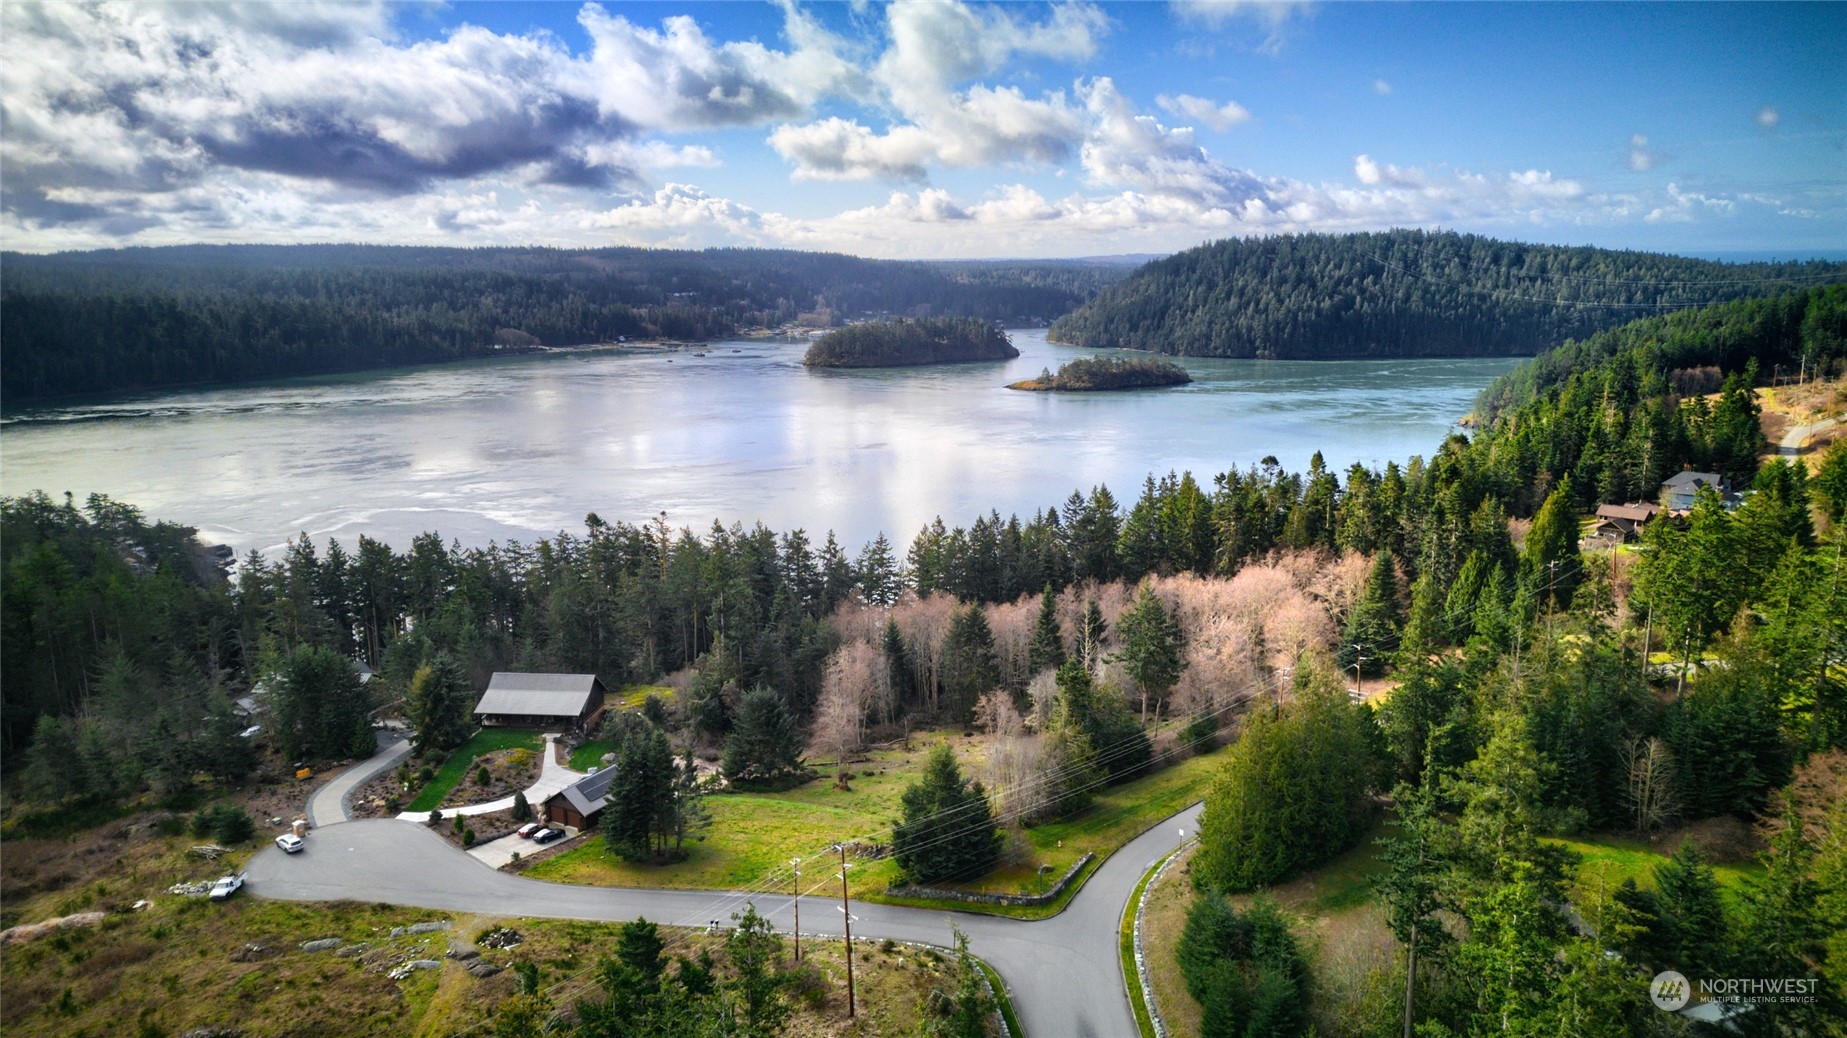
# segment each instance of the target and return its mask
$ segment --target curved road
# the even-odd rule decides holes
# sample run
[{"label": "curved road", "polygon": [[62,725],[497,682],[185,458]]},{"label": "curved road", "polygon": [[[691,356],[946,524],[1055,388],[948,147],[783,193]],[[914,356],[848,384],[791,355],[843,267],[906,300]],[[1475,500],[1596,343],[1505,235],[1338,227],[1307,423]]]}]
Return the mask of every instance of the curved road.
[{"label": "curved road", "polygon": [[[317,828],[305,852],[291,856],[269,847],[254,857],[246,870],[252,895],[298,901],[351,899],[462,912],[623,922],[643,915],[664,925],[701,926],[742,909],[745,894],[591,887],[550,883],[498,872],[457,850],[419,824],[383,819],[339,822]],[[1035,1038],[1123,1038],[1137,1033],[1127,1000],[1118,952],[1118,926],[1121,912],[1142,872],[1179,843],[1179,828],[1196,833],[1199,804],[1156,825],[1107,859],[1060,915],[1040,922],[854,902],[855,938],[907,940],[947,945],[951,917],[970,938],[971,948],[1005,977],[1024,1030]],[[841,929],[838,905],[810,895],[802,933],[838,935]],[[789,896],[754,894],[757,909],[787,931],[792,917]],[[317,794],[310,810],[318,817],[344,818],[343,792],[332,783]],[[395,762],[392,752],[352,769],[353,785]]]}]

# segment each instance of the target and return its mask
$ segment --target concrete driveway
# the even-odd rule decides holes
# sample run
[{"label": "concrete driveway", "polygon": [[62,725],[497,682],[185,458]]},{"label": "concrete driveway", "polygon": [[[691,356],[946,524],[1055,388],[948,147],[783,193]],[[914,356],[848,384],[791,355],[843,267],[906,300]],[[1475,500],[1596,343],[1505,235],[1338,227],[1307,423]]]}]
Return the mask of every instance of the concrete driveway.
[{"label": "concrete driveway", "polygon": [[[749,900],[786,932],[791,921],[790,897],[736,892],[647,890],[560,885],[501,873],[419,826],[392,820],[364,820],[317,827],[303,853],[288,856],[272,846],[255,855],[246,870],[250,895],[292,901],[360,900],[472,913],[624,922],[642,915],[665,925],[702,926],[714,920],[725,922]],[[948,944],[951,918],[970,937],[972,949],[1000,972],[1011,992],[1025,1032],[1035,1038],[1122,1038],[1136,1034],[1116,948],[1120,915],[1141,873],[1179,843],[1179,828],[1197,831],[1198,805],[1163,821],[1107,859],[1059,917],[1029,922],[982,915],[854,903],[854,937]],[[823,898],[809,897],[802,932],[838,935],[841,917]]]}]

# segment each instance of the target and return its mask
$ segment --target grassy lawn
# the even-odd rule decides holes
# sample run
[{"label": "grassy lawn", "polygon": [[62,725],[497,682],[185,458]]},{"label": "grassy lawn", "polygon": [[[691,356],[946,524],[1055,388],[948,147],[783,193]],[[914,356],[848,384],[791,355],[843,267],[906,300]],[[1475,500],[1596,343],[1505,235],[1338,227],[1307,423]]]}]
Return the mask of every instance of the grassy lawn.
[{"label": "grassy lawn", "polygon": [[444,797],[462,781],[471,769],[477,757],[492,751],[524,747],[538,753],[543,747],[541,736],[534,732],[496,728],[482,730],[452,752],[431,781],[405,809],[413,811],[429,811],[442,803]]},{"label": "grassy lawn", "polygon": [[613,694],[612,698],[616,706],[621,710],[638,710],[642,708],[647,698],[651,695],[670,702],[676,693],[670,686],[633,684],[624,687]]},{"label": "grassy lawn", "polygon": [[[603,886],[643,886],[698,889],[734,889],[753,886],[778,870],[787,871],[791,857],[822,857],[836,840],[888,843],[901,795],[936,740],[916,739],[911,750],[878,751],[855,765],[849,791],[837,791],[831,778],[818,778],[796,789],[761,793],[728,793],[706,797],[705,803],[714,820],[703,841],[688,844],[687,860],[667,866],[626,863],[605,852],[601,837],[591,837],[583,846],[531,867],[525,874],[540,879]],[[882,887],[896,880],[895,865],[890,860],[864,863],[855,873],[854,883]]]},{"label": "grassy lawn", "polygon": [[[831,779],[819,778],[797,789],[773,793],[735,793],[706,798],[714,822],[703,842],[689,844],[689,859],[666,867],[626,863],[607,853],[599,836],[526,872],[534,878],[587,885],[736,890],[761,884],[780,871],[786,878],[791,857],[818,858],[838,839],[885,844],[899,815],[899,799],[937,738],[914,738],[911,751],[883,750],[854,765],[850,791],[837,791]],[[1049,876],[1058,877],[1088,851],[1101,859],[1160,820],[1202,798],[1221,761],[1217,754],[1189,759],[1172,768],[1105,792],[1080,816],[1027,831],[1026,861],[1011,863],[961,888],[1002,893],[1035,892],[1039,883],[1038,865],[1050,865]],[[859,863],[853,875],[854,896],[876,902],[941,907],[941,903],[889,897],[881,892],[900,878],[890,858]],[[1056,914],[1063,903],[1031,909],[957,904],[958,909],[1033,918]],[[952,739],[966,772],[973,770],[986,751],[981,740]],[[1066,900],[1080,884],[1068,886]]]},{"label": "grassy lawn", "polygon": [[613,741],[603,740],[592,740],[581,745],[570,754],[569,767],[576,771],[587,772],[593,767],[602,767],[602,756],[615,752],[617,748]]},{"label": "grassy lawn", "polygon": [[[1580,882],[1600,872],[1611,886],[1620,886],[1625,879],[1633,879],[1640,889],[1654,889],[1654,868],[1671,856],[1640,841],[1621,837],[1597,834],[1570,839],[1549,839],[1545,842],[1563,846],[1579,854],[1583,859],[1579,869]],[[1711,863],[1715,877],[1722,888],[1736,894],[1750,877],[1763,874],[1763,867],[1757,864]]]}]

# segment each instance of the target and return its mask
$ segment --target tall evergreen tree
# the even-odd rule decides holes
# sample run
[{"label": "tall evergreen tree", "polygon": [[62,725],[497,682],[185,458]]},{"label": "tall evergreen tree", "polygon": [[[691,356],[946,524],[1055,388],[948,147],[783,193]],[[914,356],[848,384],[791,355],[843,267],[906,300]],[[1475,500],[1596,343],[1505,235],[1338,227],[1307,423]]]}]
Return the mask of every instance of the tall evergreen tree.
[{"label": "tall evergreen tree", "polygon": [[419,755],[452,749],[468,739],[474,728],[472,709],[476,698],[468,685],[462,665],[448,652],[440,652],[417,669],[410,680],[406,706],[407,715],[415,730],[414,747]]},{"label": "tall evergreen tree", "polygon": [[955,614],[944,637],[941,652],[940,675],[944,696],[944,711],[951,719],[961,720],[968,716],[980,696],[1000,685],[1001,676],[993,639],[984,608],[978,603],[970,603]]},{"label": "tall evergreen tree", "polygon": [[1522,582],[1533,590],[1535,600],[1558,610],[1568,609],[1582,577],[1582,569],[1577,551],[1578,521],[1574,504],[1565,488],[1561,487],[1550,494],[1534,519],[1525,539],[1525,551],[1520,560]]},{"label": "tall evergreen tree", "polygon": [[892,854],[909,881],[918,883],[933,883],[972,879],[989,871],[998,860],[1002,839],[981,782],[965,779],[950,747],[944,743],[933,750],[918,781],[907,787],[901,798],[902,819],[893,830]]},{"label": "tall evergreen tree", "polygon": [[1042,593],[1034,631],[1028,650],[1028,670],[1035,674],[1047,669],[1056,669],[1065,662],[1066,656],[1062,631],[1057,616],[1056,598],[1051,584],[1047,582]]},{"label": "tall evergreen tree", "polygon": [[675,766],[665,735],[651,726],[641,725],[630,731],[619,748],[609,789],[609,801],[599,822],[609,850],[631,860],[654,857],[664,850],[674,822]]},{"label": "tall evergreen tree", "polygon": [[1118,618],[1117,633],[1121,646],[1113,658],[1124,663],[1140,694],[1144,721],[1152,704],[1158,716],[1168,692],[1179,678],[1186,665],[1183,636],[1178,624],[1169,616],[1162,602],[1149,585],[1144,583],[1131,607]]},{"label": "tall evergreen tree", "polygon": [[722,766],[727,777],[734,781],[778,781],[800,771],[801,735],[794,719],[780,697],[771,689],[760,686],[745,694],[725,748]]},{"label": "tall evergreen tree", "polygon": [[1350,610],[1337,659],[1343,671],[1358,665],[1363,675],[1375,676],[1384,672],[1386,662],[1398,648],[1400,619],[1397,577],[1394,563],[1389,554],[1381,552],[1375,558],[1364,589]]}]

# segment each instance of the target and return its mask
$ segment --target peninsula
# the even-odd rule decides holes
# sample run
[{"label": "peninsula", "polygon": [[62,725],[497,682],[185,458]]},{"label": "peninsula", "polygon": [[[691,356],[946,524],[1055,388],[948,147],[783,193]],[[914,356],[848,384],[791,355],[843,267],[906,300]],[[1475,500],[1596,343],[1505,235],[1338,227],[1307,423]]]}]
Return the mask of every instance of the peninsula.
[{"label": "peninsula", "polygon": [[1074,360],[1061,365],[1056,374],[1044,369],[1037,378],[1011,383],[1008,388],[1027,391],[1066,392],[1094,392],[1189,384],[1193,380],[1184,368],[1170,361],[1138,358],[1116,359],[1094,356]]},{"label": "peninsula", "polygon": [[812,367],[868,368],[1016,359],[1020,354],[1004,333],[986,320],[972,317],[944,317],[895,320],[857,324],[834,330],[814,342],[805,354],[803,364]]}]

